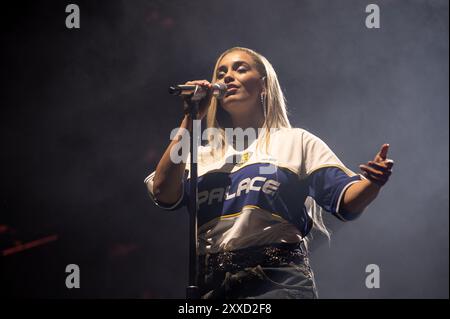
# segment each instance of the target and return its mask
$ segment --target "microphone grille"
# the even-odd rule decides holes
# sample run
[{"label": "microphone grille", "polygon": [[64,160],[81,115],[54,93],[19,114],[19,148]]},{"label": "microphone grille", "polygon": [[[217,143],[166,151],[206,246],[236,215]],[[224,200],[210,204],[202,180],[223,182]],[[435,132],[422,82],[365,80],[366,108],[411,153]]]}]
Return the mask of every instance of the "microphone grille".
[{"label": "microphone grille", "polygon": [[214,92],[214,96],[218,99],[223,99],[224,95],[225,96],[227,89],[227,85],[223,83],[215,83],[214,85],[215,89]]},{"label": "microphone grille", "polygon": [[227,85],[224,83],[217,83],[215,84],[219,90],[227,90]]}]

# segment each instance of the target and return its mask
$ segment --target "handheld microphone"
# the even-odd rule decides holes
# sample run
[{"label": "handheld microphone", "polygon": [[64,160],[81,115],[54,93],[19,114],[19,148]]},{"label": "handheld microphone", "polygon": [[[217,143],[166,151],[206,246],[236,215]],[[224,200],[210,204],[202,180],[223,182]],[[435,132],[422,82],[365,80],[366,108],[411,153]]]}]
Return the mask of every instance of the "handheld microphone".
[{"label": "handheld microphone", "polygon": [[207,89],[199,85],[177,85],[169,87],[169,94],[178,96],[193,95],[196,99],[200,99],[204,97],[212,90],[212,95],[218,99],[222,99],[225,95],[227,89],[227,85],[223,83],[215,83],[211,89]]}]

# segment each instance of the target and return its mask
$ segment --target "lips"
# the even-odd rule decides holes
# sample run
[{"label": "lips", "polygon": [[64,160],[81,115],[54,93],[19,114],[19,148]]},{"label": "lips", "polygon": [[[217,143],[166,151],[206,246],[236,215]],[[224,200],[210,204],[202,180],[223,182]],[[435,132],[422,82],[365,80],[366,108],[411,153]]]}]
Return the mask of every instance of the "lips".
[{"label": "lips", "polygon": [[233,88],[238,88],[240,87],[234,84],[226,84],[226,85],[228,89]]},{"label": "lips", "polygon": [[232,88],[228,88],[226,92],[226,95],[224,96],[227,96],[235,94],[237,92],[238,88],[234,87]]},{"label": "lips", "polygon": [[226,96],[236,93],[236,91],[237,91],[239,87],[233,84],[228,84],[227,87]]}]

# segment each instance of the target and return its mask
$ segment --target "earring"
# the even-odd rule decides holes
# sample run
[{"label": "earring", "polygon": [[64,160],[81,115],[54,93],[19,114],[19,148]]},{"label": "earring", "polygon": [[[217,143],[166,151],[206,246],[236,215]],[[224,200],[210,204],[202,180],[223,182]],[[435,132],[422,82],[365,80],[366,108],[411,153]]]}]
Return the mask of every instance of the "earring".
[{"label": "earring", "polygon": [[264,118],[268,117],[267,116],[267,111],[266,100],[265,102],[266,98],[266,95],[263,93],[261,93],[261,102],[264,114]]}]

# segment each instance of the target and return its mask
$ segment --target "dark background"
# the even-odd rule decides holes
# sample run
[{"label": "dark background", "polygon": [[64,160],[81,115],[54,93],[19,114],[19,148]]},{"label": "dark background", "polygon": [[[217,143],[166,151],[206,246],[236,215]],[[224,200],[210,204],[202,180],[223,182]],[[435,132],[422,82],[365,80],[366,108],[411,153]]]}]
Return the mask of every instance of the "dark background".
[{"label": "dark background", "polygon": [[[46,0],[2,4],[1,17],[1,178],[0,251],[54,235],[58,240],[6,256],[0,255],[1,273],[0,291],[3,296],[77,298],[183,298],[187,277],[187,214],[183,211],[172,213],[160,211],[150,202],[143,180],[154,168],[169,140],[169,133],[181,120],[181,101],[166,94],[168,85],[194,79],[210,79],[216,58],[227,48],[238,45],[251,48],[265,55],[274,66],[287,97],[292,125],[307,129],[322,138],[349,168],[358,171],[358,164],[371,160],[383,142],[392,144],[389,156],[395,160],[394,174],[377,199],[357,221],[345,223],[327,217],[327,223],[333,232],[330,244],[322,237],[316,235],[311,256],[321,298],[448,298],[449,267],[448,124],[448,0],[375,1],[381,8],[381,29],[367,29],[365,7],[372,2],[358,0],[260,1],[146,1],[142,0],[76,1],[81,11],[81,29],[65,28],[65,6],[72,2]],[[65,286],[65,266],[73,263],[80,266],[82,288],[69,290]],[[367,289],[365,267],[373,263],[379,265],[381,272],[380,289]]]}]

